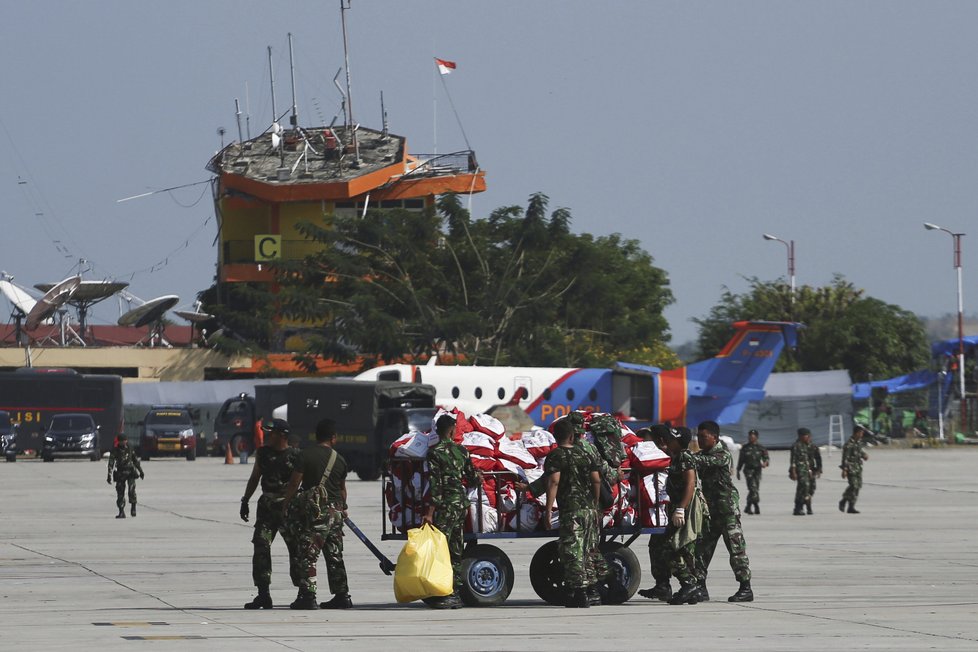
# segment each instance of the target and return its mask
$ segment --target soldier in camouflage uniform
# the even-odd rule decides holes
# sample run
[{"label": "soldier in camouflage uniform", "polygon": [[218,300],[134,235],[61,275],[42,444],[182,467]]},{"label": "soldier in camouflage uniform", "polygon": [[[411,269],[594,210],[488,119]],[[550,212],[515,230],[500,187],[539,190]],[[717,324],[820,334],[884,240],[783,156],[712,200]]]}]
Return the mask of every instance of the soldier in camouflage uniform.
[{"label": "soldier in camouflage uniform", "polygon": [[[343,555],[343,527],[348,508],[346,482],[348,467],[344,458],[335,451],[336,433],[334,421],[324,418],[316,427],[316,445],[308,447],[301,452],[298,465],[293,472],[284,496],[283,505],[286,512],[286,526],[295,543],[299,567],[297,571],[299,582],[298,597],[289,607],[295,609],[347,609],[352,607]],[[326,565],[331,600],[317,604],[317,563],[321,551]],[[318,506],[306,500],[309,491],[318,498]],[[296,497],[300,485],[304,493]]]},{"label": "soldier in camouflage uniform", "polygon": [[440,441],[428,451],[427,461],[429,466],[430,500],[423,518],[424,523],[432,524],[447,537],[453,572],[453,592],[450,596],[429,598],[426,603],[435,609],[456,609],[462,606],[459,593],[463,580],[460,571],[464,545],[463,526],[470,504],[463,478],[471,488],[481,485],[481,477],[472,464],[468,451],[453,441],[455,418],[447,414],[440,417],[434,425]]},{"label": "soldier in camouflage uniform", "polygon": [[[672,596],[670,564],[668,540],[665,534],[650,534],[648,548],[651,573],[656,584],[652,588],[639,590],[638,594],[643,597],[664,601],[668,601]],[[652,441],[659,449],[666,451],[666,439],[671,436],[669,426],[662,424],[656,424],[649,428],[641,429],[635,433],[646,441]]]},{"label": "soldier in camouflage uniform", "polygon": [[654,554],[668,559],[671,574],[680,582],[681,587],[668,602],[673,605],[695,604],[700,601],[701,594],[697,575],[699,564],[697,552],[697,543],[702,534],[702,529],[709,518],[709,510],[699,486],[693,454],[687,449],[693,435],[687,427],[670,428],[664,442],[666,452],[671,459],[666,486],[669,497],[669,520],[663,541],[663,550],[655,549]]},{"label": "soldier in camouflage uniform", "polygon": [[737,592],[727,599],[731,602],[748,602],[753,600],[749,562],[746,552],[746,544],[741,525],[739,505],[739,494],[732,480],[733,459],[725,444],[719,440],[720,427],[715,421],[704,421],[697,427],[697,435],[700,451],[693,456],[702,487],[702,491],[710,512],[703,535],[697,547],[699,562],[697,572],[701,593],[701,601],[710,599],[706,588],[706,577],[718,540],[722,537],[729,554],[730,565],[740,586]]},{"label": "soldier in camouflage uniform", "polygon": [[815,475],[815,461],[812,454],[811,433],[807,428],[799,428],[797,441],[792,445],[790,453],[789,477],[796,482],[796,489],[793,515],[804,515],[803,508],[807,506],[809,515],[811,511],[811,500]]},{"label": "soldier in camouflage uniform", "polygon": [[758,443],[759,432],[755,429],[751,429],[748,434],[748,443],[742,446],[738,455],[737,472],[737,479],[740,479],[742,469],[745,476],[748,492],[745,513],[750,514],[760,514],[759,507],[759,486],[761,481],[762,469],[769,466],[769,454],[766,448]]},{"label": "soldier in camouflage uniform", "polygon": [[[862,483],[862,474],[863,462],[869,459],[863,448],[864,444],[863,439],[864,429],[860,426],[856,426],[851,437],[843,447],[841,468],[842,477],[848,480],[848,485],[839,503],[839,510],[854,514],[860,513],[855,506]],[[848,502],[848,509],[845,508]]]},{"label": "soldier in camouflage uniform", "polygon": [[545,528],[550,529],[555,498],[559,509],[559,529],[558,558],[563,570],[563,582],[569,593],[567,607],[589,607],[591,602],[587,593],[595,579],[592,554],[597,547],[600,514],[597,507],[600,493],[601,477],[595,457],[583,447],[574,445],[574,427],[570,420],[561,420],[554,424],[553,433],[558,446],[546,458],[544,469],[548,479],[546,506],[543,518]]},{"label": "soldier in camouflage uniform", "polygon": [[256,460],[241,501],[240,518],[247,523],[249,519],[249,500],[261,483],[262,494],[258,501],[257,514],[252,542],[254,547],[252,565],[253,581],[259,593],[254,600],[244,605],[245,609],[271,609],[273,605],[269,590],[271,578],[271,544],[277,534],[281,534],[289,553],[291,580],[297,588],[301,580],[295,544],[285,527],[282,505],[285,490],[299,459],[299,450],[289,446],[289,424],[281,419],[265,420],[259,424],[265,444],[256,450]]},{"label": "soldier in camouflage uniform", "polygon": [[112,485],[114,472],[114,480],[116,485],[118,514],[115,518],[127,518],[124,510],[126,489],[128,488],[128,497],[131,507],[131,517],[136,517],[137,494],[135,487],[135,482],[137,475],[141,480],[145,477],[138,458],[132,448],[128,444],[128,437],[124,434],[120,434],[117,439],[117,443],[110,453],[108,461],[107,483]]},{"label": "soldier in camouflage uniform", "polygon": [[810,454],[812,462],[812,470],[813,472],[811,484],[811,491],[808,499],[805,504],[806,511],[808,515],[813,514],[812,505],[812,501],[817,488],[817,481],[821,476],[823,472],[823,464],[821,454],[817,445],[809,440]]}]

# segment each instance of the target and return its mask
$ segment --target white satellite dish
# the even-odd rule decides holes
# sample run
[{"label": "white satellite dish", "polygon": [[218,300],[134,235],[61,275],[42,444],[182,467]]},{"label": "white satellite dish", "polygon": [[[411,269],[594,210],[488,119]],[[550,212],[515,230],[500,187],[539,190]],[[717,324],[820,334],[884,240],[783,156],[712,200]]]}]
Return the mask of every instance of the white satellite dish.
[{"label": "white satellite dish", "polygon": [[196,311],[174,310],[174,314],[193,324],[205,322],[214,319],[214,315],[208,313]]},{"label": "white satellite dish", "polygon": [[74,276],[65,279],[52,287],[45,294],[26,315],[25,326],[26,330],[33,330],[44,320],[49,317],[69,300],[72,294],[79,286],[81,282],[80,276]]},{"label": "white satellite dish", "polygon": [[[86,332],[88,310],[95,304],[125,289],[130,284],[123,282],[96,280],[83,280],[67,302],[77,309],[81,334]],[[45,283],[33,286],[44,293],[54,285]]]},{"label": "white satellite dish", "polygon": [[179,300],[178,295],[165,295],[151,300],[123,314],[117,321],[118,325],[123,326],[141,327],[161,320],[163,314],[177,304]]},{"label": "white satellite dish", "polygon": [[15,308],[25,315],[31,312],[37,302],[33,297],[20,287],[14,284],[10,278],[2,278],[0,281],[0,291]]}]

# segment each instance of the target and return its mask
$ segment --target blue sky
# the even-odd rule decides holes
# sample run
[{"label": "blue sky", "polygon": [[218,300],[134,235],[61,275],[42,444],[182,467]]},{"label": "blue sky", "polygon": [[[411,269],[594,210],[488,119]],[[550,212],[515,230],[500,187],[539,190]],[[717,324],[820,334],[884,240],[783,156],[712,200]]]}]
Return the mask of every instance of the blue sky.
[{"label": "blue sky", "polygon": [[[928,317],[957,310],[950,236],[923,230],[924,220],[964,232],[965,312],[978,312],[978,231],[974,230],[978,173],[977,4],[960,2],[563,2],[354,1],[348,14],[355,119],[379,128],[382,90],[392,131],[407,137],[410,151],[426,153],[444,152],[465,147],[431,60],[435,56],[456,61],[459,69],[446,79],[466,133],[487,175],[489,190],[471,201],[476,217],[540,191],[573,213],[573,230],[637,238],[669,274],[677,301],[667,312],[676,345],[696,336],[689,318],[706,315],[725,287],[743,291],[747,276],[770,280],[786,276],[785,247],[761,239],[765,231],[796,242],[798,284],[826,284],[839,273],[871,295]],[[290,103],[287,32],[294,33],[300,122],[319,125],[339,113],[339,97],[330,80],[343,63],[338,2],[255,2],[248,0],[6,3],[0,23],[0,196],[4,228],[0,266],[25,286],[62,279],[86,258],[86,278],[126,279],[143,299],[175,292],[185,305],[214,279],[216,228],[207,184],[118,204],[120,197],[209,179],[204,166],[225,140],[237,137],[233,99],[250,109],[252,135],[270,123],[266,46],[273,46],[279,111]],[[115,323],[119,308],[110,301],[97,308],[92,322]]]}]

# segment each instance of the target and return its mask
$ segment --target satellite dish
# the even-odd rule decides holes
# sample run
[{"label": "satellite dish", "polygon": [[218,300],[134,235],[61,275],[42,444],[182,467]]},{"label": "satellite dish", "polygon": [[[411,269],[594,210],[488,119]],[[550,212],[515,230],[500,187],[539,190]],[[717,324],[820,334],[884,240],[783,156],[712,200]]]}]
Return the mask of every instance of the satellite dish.
[{"label": "satellite dish", "polygon": [[[90,281],[83,280],[67,302],[77,309],[81,333],[85,334],[88,310],[95,304],[125,289],[129,284],[125,282],[90,280]],[[35,288],[44,292],[50,290],[53,284],[35,284]]]},{"label": "satellite dish", "polygon": [[194,324],[205,322],[214,319],[214,315],[208,313],[192,311],[176,310],[175,309],[174,314]]},{"label": "satellite dish", "polygon": [[123,314],[117,321],[118,325],[123,326],[141,327],[160,320],[165,312],[170,309],[178,303],[179,299],[178,295],[165,295],[151,300]]},{"label": "satellite dish", "polygon": [[51,288],[45,294],[26,315],[25,327],[28,331],[35,329],[41,322],[49,317],[69,300],[82,281],[78,275],[65,279]]},{"label": "satellite dish", "polygon": [[36,303],[35,299],[20,287],[16,285],[8,278],[0,279],[0,291],[15,308],[25,315],[31,312]]}]

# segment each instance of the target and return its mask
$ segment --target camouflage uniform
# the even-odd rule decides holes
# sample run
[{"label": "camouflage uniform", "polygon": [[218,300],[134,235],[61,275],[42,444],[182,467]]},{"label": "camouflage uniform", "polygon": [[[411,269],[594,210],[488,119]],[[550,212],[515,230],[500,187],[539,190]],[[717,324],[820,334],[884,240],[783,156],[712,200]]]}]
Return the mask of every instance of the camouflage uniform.
[{"label": "camouflage uniform", "polygon": [[129,446],[117,446],[109,453],[107,477],[112,478],[114,469],[114,479],[117,495],[117,506],[121,513],[125,505],[126,490],[128,487],[128,500],[133,507],[137,502],[137,495],[135,487],[136,478],[143,474],[139,460],[134,450]]},{"label": "camouflage uniform", "polygon": [[[672,543],[677,529],[669,520],[664,536],[650,540],[650,554],[653,558],[668,560],[669,570],[683,586],[698,583],[697,574],[698,559],[695,540],[678,547]],[[667,491],[670,499],[669,508],[670,517],[683,497],[685,488],[683,477],[686,471],[696,468],[692,453],[684,449],[679,456],[671,461],[667,480]],[[709,519],[708,508],[699,486],[694,489],[704,509],[704,523]]]},{"label": "camouflage uniform", "polygon": [[259,498],[252,542],[254,547],[252,566],[253,580],[256,587],[269,587],[271,580],[271,545],[277,534],[281,534],[289,553],[291,579],[294,586],[299,586],[301,582],[301,573],[297,551],[293,540],[286,528],[285,517],[282,510],[283,494],[292,473],[299,464],[299,450],[290,447],[280,451],[270,446],[263,446],[256,451],[257,464],[261,471],[261,484],[262,494]]},{"label": "camouflage uniform", "polygon": [[[327,479],[323,482],[325,493],[320,503],[321,515],[310,522],[294,513],[293,506],[297,502],[293,500],[287,520],[288,531],[294,541],[297,565],[292,572],[299,582],[300,593],[315,595],[317,590],[317,562],[321,551],[325,561],[330,592],[335,595],[348,594],[349,590],[343,555],[343,531],[345,505],[341,491],[348,469],[345,459],[336,452],[336,459]],[[303,474],[302,490],[313,489],[320,485],[333,449],[327,446],[315,445],[301,451],[299,467]]]},{"label": "camouflage uniform", "polygon": [[817,478],[823,473],[823,467],[822,460],[819,448],[813,442],[809,442],[810,454],[812,462],[812,470],[811,489],[808,504],[810,507],[811,499],[816,492],[817,484]]},{"label": "camouflage uniform", "polygon": [[430,500],[434,506],[433,523],[447,538],[453,571],[453,584],[456,595],[462,584],[460,566],[463,554],[464,539],[463,532],[464,521],[470,504],[465,487],[462,483],[463,477],[470,487],[478,487],[480,480],[467,450],[447,437],[441,440],[429,450],[427,459],[430,473]]},{"label": "camouflage uniform", "polygon": [[711,515],[705,522],[704,533],[697,546],[698,558],[697,577],[701,585],[705,580],[718,541],[721,536],[729,553],[730,565],[738,582],[750,581],[751,577],[744,536],[741,525],[739,505],[739,494],[732,480],[733,459],[724,443],[719,441],[708,451],[702,450],[693,456],[698,474],[702,484],[702,491]]},{"label": "camouflage uniform", "polygon": [[855,506],[862,483],[862,475],[863,461],[869,458],[863,451],[864,440],[851,437],[843,447],[841,468],[845,471],[848,482],[848,486],[843,494],[842,500],[849,503],[850,509]]},{"label": "camouflage uniform", "polygon": [[738,455],[737,472],[743,471],[748,491],[747,496],[748,511],[750,511],[750,505],[757,505],[759,501],[759,487],[762,475],[763,465],[769,462],[769,454],[766,448],[758,443],[747,443],[742,446]]},{"label": "camouflage uniform", "polygon": [[790,452],[790,468],[794,473],[796,482],[795,505],[795,511],[800,512],[802,506],[810,502],[814,489],[814,461],[812,457],[812,445],[802,442],[799,438],[793,445]]},{"label": "camouflage uniform", "polygon": [[560,477],[556,495],[559,523],[558,557],[562,567],[564,586],[570,590],[586,589],[598,581],[594,565],[599,531],[599,514],[595,504],[591,473],[599,470],[594,456],[585,447],[573,446],[554,449],[547,457],[544,465],[545,477],[559,471]]}]

